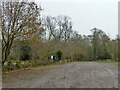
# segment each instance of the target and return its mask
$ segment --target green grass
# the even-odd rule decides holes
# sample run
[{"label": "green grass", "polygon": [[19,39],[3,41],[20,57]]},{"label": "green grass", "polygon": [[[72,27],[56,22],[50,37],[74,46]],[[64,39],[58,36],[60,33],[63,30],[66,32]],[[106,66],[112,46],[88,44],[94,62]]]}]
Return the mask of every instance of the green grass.
[{"label": "green grass", "polygon": [[120,63],[118,63],[114,65],[120,66]]},{"label": "green grass", "polygon": [[51,65],[47,66],[43,66],[35,68],[33,68],[33,70],[40,69],[45,69],[57,66],[55,65]]},{"label": "green grass", "polygon": [[68,64],[73,62],[67,62],[61,63],[57,62],[55,63],[57,64],[53,65],[41,66],[42,67],[33,68],[33,70],[40,69],[45,69],[55,67],[58,65],[63,64]]},{"label": "green grass", "polygon": [[110,60],[111,61],[104,60],[99,61],[97,62],[106,63],[118,63],[118,61]]},{"label": "green grass", "polygon": [[10,74],[6,75],[2,75],[2,78],[10,77]]}]

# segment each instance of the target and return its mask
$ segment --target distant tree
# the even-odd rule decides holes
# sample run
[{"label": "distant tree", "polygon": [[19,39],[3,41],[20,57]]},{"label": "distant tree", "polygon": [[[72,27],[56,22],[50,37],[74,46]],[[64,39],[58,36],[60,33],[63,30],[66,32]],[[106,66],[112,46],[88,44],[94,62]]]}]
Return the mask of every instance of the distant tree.
[{"label": "distant tree", "polygon": [[72,23],[70,17],[66,16],[62,16],[54,17],[47,16],[45,19],[46,32],[49,34],[47,34],[48,36],[48,40],[51,41],[53,39],[61,41],[67,41],[69,38],[70,40],[70,38],[72,31]]},{"label": "distant tree", "polygon": [[109,52],[108,51],[110,50],[106,49],[110,46],[108,46],[110,41],[110,38],[105,34],[106,33],[101,30],[97,28],[94,28],[90,31],[92,31],[92,40],[93,50],[93,54],[94,60],[101,59],[110,59],[111,57]]}]

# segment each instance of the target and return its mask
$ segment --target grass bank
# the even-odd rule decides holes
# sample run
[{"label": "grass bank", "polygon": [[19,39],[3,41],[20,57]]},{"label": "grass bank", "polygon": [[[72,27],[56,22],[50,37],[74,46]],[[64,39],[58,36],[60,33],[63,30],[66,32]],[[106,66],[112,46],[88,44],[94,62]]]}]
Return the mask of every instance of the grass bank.
[{"label": "grass bank", "polygon": [[96,62],[105,63],[118,63],[118,61],[114,60],[100,60]]},{"label": "grass bank", "polygon": [[[12,74],[10,73],[14,73],[26,70],[38,70],[38,69],[42,70],[54,67],[58,67],[56,66],[63,64],[68,64],[73,62],[65,62],[59,63],[61,62],[56,62],[54,63],[49,64],[47,65],[42,65],[31,67],[29,67],[17,69],[7,71],[3,71],[2,73],[2,77],[8,77]],[[4,68],[4,70],[5,70],[5,69]]]}]

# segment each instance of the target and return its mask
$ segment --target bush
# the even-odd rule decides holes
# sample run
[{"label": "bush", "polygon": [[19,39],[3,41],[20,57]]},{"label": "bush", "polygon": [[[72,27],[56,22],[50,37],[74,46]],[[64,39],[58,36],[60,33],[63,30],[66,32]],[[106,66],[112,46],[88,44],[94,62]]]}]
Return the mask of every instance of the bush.
[{"label": "bush", "polygon": [[21,52],[21,56],[20,54],[21,60],[29,60],[30,58],[30,54],[31,48],[28,42],[24,41],[22,41],[20,48]]},{"label": "bush", "polygon": [[56,53],[56,57],[57,61],[60,61],[62,57],[62,51],[61,50],[57,50]]}]

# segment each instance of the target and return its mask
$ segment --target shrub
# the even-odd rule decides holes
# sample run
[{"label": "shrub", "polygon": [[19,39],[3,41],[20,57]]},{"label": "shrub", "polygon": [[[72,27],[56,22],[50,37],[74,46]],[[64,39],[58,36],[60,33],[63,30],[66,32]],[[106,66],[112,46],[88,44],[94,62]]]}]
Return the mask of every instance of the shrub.
[{"label": "shrub", "polygon": [[60,50],[56,50],[56,57],[57,61],[60,61],[62,57],[62,51]]},{"label": "shrub", "polygon": [[30,58],[30,54],[31,48],[28,42],[24,41],[21,43],[20,49],[21,51],[21,56],[20,54],[21,60],[29,60]]}]

